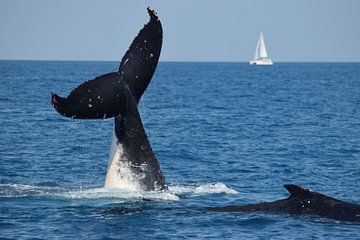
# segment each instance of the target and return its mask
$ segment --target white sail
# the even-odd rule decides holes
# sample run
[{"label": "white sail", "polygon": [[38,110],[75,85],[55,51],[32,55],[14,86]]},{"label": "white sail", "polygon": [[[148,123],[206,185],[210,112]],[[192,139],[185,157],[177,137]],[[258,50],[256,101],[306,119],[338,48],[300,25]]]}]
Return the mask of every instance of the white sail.
[{"label": "white sail", "polygon": [[268,56],[265,44],[264,38],[262,32],[260,32],[260,36],[258,40],[254,56],[254,60],[250,61],[250,64],[263,65],[271,65],[273,64],[270,58],[268,58]]},{"label": "white sail", "polygon": [[258,48],[259,53],[259,57],[260,59],[262,58],[266,58],[268,57],[267,52],[265,45],[265,44],[262,32],[260,33],[259,44],[259,50]]}]

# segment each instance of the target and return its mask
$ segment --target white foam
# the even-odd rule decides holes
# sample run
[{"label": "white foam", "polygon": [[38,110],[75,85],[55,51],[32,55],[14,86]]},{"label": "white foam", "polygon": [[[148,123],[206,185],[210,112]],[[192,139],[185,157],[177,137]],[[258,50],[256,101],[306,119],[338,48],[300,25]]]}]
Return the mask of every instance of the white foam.
[{"label": "white foam", "polygon": [[37,197],[42,196],[52,198],[60,198],[78,200],[82,199],[87,200],[108,199],[112,202],[125,202],[137,200],[141,200],[172,201],[176,201],[180,200],[179,195],[191,193],[190,194],[194,196],[213,194],[237,194],[238,192],[226,186],[225,184],[220,182],[216,183],[210,183],[199,185],[188,186],[178,185],[171,185],[167,191],[146,191],[130,190],[127,188],[99,188],[79,189],[59,187],[25,185],[21,184],[0,184],[0,197],[23,197],[32,196]]},{"label": "white foam", "polygon": [[218,194],[222,193],[227,194],[238,194],[238,192],[232,189],[227,187],[224,183],[218,182],[216,183],[209,183],[196,186],[184,186],[178,185],[170,186],[169,188],[169,192],[179,195],[189,193],[196,195]]},{"label": "white foam", "polygon": [[125,202],[129,200],[140,200],[144,199],[153,200],[176,201],[180,200],[178,196],[169,192],[159,192],[151,191],[147,192],[135,191],[130,191],[126,189],[118,189],[98,188],[93,189],[71,191],[63,193],[56,195],[70,199],[114,199],[121,200]]},{"label": "white foam", "polygon": [[0,184],[0,197],[14,197],[41,196],[53,198],[76,199],[92,200],[101,199],[109,199],[121,201],[125,202],[130,201],[147,199],[148,200],[178,201],[179,197],[175,194],[167,191],[150,191],[146,192],[140,191],[134,191],[126,189],[118,189],[120,188],[113,189],[103,188],[77,189],[73,189],[57,187],[48,187],[27,185],[17,184]]}]

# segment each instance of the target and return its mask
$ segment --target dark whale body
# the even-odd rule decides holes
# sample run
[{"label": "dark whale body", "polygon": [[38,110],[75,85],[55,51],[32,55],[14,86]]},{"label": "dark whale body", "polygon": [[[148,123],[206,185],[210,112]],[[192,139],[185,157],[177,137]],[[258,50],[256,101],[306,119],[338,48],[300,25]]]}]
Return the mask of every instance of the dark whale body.
[{"label": "dark whale body", "polygon": [[117,72],[108,73],[85,82],[77,87],[65,98],[61,97],[56,94],[52,94],[52,103],[57,112],[66,117],[78,119],[96,119],[115,118],[115,124],[112,142],[112,149],[105,183],[105,187],[111,188],[122,187],[126,185],[132,185],[140,190],[161,190],[166,188],[164,175],[162,173],[158,162],[153,152],[145,131],[137,108],[137,104],[149,84],[154,73],[159,59],[162,45],[162,25],[155,12],[148,8],[148,12],[150,16],[150,20],[141,30],[135,38],[123,58]]},{"label": "dark whale body", "polygon": [[311,190],[302,188],[296,185],[284,185],[290,194],[288,198],[272,202],[268,202],[262,203],[239,206],[211,207],[205,209],[220,212],[259,212],[280,213],[302,215],[319,216],[325,218],[333,219],[341,221],[360,222],[360,205],[346,202],[333,198]]}]

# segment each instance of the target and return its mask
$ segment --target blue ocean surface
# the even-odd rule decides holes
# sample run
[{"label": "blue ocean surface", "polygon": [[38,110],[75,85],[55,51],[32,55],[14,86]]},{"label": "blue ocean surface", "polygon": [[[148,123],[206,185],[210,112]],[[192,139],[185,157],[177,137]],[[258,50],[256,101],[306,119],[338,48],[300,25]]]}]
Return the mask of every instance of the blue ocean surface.
[{"label": "blue ocean surface", "polygon": [[50,93],[55,92],[65,97],[72,89],[86,80],[117,69],[118,62],[0,61],[0,238],[5,239],[268,239],[360,239],[360,225],[315,217],[257,213],[223,213],[203,211],[203,207],[248,204],[285,198],[289,195],[282,185],[292,183],[350,202],[360,203],[360,63],[277,63],[272,66],[259,67],[241,63],[183,63],[161,62],[139,105],[141,116],[152,147],[165,174],[169,190],[162,192],[143,192],[103,189],[114,120],[73,120],[60,116],[51,105]]}]

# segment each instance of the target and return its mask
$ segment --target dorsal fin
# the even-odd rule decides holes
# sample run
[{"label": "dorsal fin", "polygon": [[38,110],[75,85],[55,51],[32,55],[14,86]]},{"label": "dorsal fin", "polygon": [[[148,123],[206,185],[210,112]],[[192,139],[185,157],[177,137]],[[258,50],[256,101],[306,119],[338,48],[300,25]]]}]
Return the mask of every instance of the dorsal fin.
[{"label": "dorsal fin", "polygon": [[287,184],[283,186],[288,190],[288,191],[290,194],[290,199],[291,197],[306,198],[312,196],[316,193],[311,190],[302,188],[302,187],[292,184]]}]

